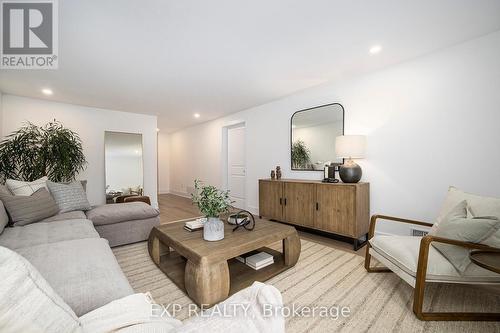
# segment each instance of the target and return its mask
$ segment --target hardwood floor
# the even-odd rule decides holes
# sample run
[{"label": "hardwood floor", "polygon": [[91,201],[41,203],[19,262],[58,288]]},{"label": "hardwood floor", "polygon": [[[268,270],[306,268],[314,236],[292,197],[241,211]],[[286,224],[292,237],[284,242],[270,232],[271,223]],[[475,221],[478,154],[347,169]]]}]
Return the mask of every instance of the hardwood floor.
[{"label": "hardwood floor", "polygon": [[160,220],[162,224],[176,221],[185,219],[194,218],[201,216],[201,214],[197,206],[192,204],[191,199],[171,194],[158,194],[158,200],[160,211]]},{"label": "hardwood floor", "polygon": [[[160,212],[160,219],[162,224],[185,219],[195,218],[201,216],[199,209],[196,206],[192,204],[191,199],[171,194],[162,194],[158,196]],[[351,244],[314,234],[302,231],[299,231],[300,238],[334,248],[357,254],[364,257],[365,247],[360,248],[358,251],[354,251]]]}]

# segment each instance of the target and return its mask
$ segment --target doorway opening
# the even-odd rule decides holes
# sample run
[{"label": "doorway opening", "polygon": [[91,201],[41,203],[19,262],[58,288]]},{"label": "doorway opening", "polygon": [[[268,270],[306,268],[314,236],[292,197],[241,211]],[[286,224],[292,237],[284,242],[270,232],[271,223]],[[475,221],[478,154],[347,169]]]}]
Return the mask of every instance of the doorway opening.
[{"label": "doorway opening", "polygon": [[230,197],[233,202],[234,200],[233,206],[242,209],[246,209],[246,137],[245,122],[223,127],[223,159],[222,163],[223,169],[223,187],[230,191]]}]

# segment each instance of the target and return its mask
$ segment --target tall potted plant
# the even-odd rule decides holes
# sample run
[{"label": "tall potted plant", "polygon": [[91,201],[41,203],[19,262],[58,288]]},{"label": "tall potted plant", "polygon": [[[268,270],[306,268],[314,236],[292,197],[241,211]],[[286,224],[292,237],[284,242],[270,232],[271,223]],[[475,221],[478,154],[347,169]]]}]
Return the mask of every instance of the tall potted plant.
[{"label": "tall potted plant", "polygon": [[0,142],[0,182],[4,183],[6,179],[15,179],[27,181],[33,181],[47,175],[50,180],[57,182],[69,181],[74,180],[77,174],[85,168],[86,160],[83,151],[81,139],[79,138],[78,134],[69,129],[65,128],[62,124],[55,120],[43,126],[37,126],[29,122],[14,132],[6,136],[6,138]]},{"label": "tall potted plant", "polygon": [[191,195],[193,203],[197,205],[202,213],[208,220],[204,223],[203,234],[204,239],[208,241],[217,241],[224,238],[224,224],[220,218],[220,215],[228,212],[231,206],[232,202],[229,196],[229,191],[224,191],[220,190],[214,186],[204,186],[200,180],[195,180],[195,192]]}]

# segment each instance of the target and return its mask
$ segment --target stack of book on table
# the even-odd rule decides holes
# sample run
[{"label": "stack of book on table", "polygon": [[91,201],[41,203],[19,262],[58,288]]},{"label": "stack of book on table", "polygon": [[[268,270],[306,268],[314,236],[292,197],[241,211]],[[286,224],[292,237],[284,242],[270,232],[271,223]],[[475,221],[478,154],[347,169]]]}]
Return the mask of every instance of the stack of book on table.
[{"label": "stack of book on table", "polygon": [[203,229],[203,224],[206,220],[206,218],[200,218],[193,221],[191,221],[185,222],[184,230],[185,229],[191,232]]},{"label": "stack of book on table", "polygon": [[256,270],[260,269],[273,264],[274,262],[274,257],[270,254],[265,252],[257,251],[252,251],[242,255],[235,258],[239,261]]}]

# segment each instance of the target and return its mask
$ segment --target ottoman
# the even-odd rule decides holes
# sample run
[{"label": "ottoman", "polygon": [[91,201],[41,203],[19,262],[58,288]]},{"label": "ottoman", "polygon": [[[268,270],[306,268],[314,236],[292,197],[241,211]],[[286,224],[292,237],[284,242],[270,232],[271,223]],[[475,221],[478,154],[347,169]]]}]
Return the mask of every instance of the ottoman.
[{"label": "ottoman", "polygon": [[160,224],[159,211],[151,206],[143,202],[131,202],[127,203],[108,204],[96,207],[86,212],[87,219],[92,221],[96,230],[102,238],[107,239],[111,247],[143,241],[148,239],[151,229]]}]

